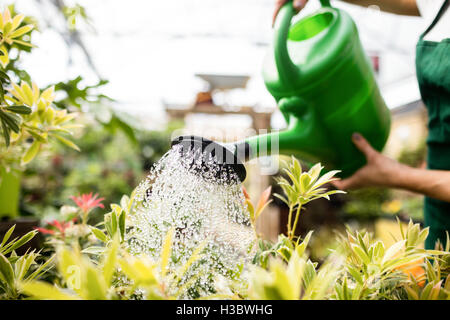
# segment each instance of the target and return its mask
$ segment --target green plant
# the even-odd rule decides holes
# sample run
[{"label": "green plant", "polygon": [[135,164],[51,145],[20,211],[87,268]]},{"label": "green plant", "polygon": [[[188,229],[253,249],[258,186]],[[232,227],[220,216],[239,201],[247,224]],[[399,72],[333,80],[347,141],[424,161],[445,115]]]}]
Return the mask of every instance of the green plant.
[{"label": "green plant", "polygon": [[413,224],[411,220],[406,230],[402,228],[400,220],[399,227],[403,238],[397,241],[387,249],[382,241],[374,239],[370,233],[365,231],[347,231],[347,237],[341,236],[341,248],[343,248],[346,259],[343,276],[336,286],[336,299],[403,299],[403,292],[402,287],[408,280],[408,276],[413,272],[417,278],[423,271],[420,266],[423,260],[441,252],[424,250],[420,247],[428,235],[428,228],[421,230],[419,224]]},{"label": "green plant", "polygon": [[405,284],[404,287],[410,300],[446,300],[450,299],[450,238],[447,231],[447,242],[445,249],[442,248],[442,244],[438,243],[437,247],[443,251],[443,254],[432,258],[433,259],[428,258],[425,260],[424,267],[419,277],[410,276],[410,283]]},{"label": "green plant", "polygon": [[23,25],[24,15],[16,15],[12,16],[9,8],[7,8],[2,12],[0,12],[0,63],[1,67],[0,72],[0,114],[1,128],[4,142],[8,148],[11,142],[11,131],[19,135],[21,119],[21,115],[26,115],[32,112],[31,108],[18,104],[7,95],[6,94],[5,86],[10,82],[10,78],[7,74],[5,69],[8,65],[10,61],[8,52],[14,48],[20,50],[21,46],[33,46],[28,42],[20,40],[25,35],[34,29],[34,25],[31,24]]},{"label": "green plant", "polygon": [[30,162],[38,153],[43,144],[48,143],[48,139],[52,138],[74,149],[79,151],[79,148],[71,141],[63,136],[67,134],[72,134],[72,129],[80,126],[68,123],[77,116],[74,112],[69,114],[66,110],[58,110],[51,106],[54,96],[54,89],[50,88],[41,93],[36,84],[29,85],[23,81],[20,87],[12,82],[12,89],[9,90],[11,96],[6,96],[6,98],[16,104],[22,104],[28,107],[33,111],[23,115],[21,126],[12,136],[11,145],[15,147],[26,145],[28,140],[32,140],[32,142],[23,154],[21,158],[21,164],[24,165]]},{"label": "green plant", "polygon": [[63,281],[67,288],[63,289],[41,281],[31,281],[20,284],[23,291],[33,298],[48,299],[52,299],[57,300],[62,299],[66,300],[81,299],[91,299],[95,300],[111,298],[112,299],[116,298],[116,294],[111,286],[116,268],[119,241],[114,241],[105,253],[98,266],[87,257],[82,255],[79,249],[75,245],[72,250],[62,246],[57,250],[57,268],[59,273],[62,277]]},{"label": "green plant", "polygon": [[[0,76],[1,80],[0,101],[1,105],[0,116],[2,124],[3,142],[6,146],[11,148],[4,151],[0,162],[2,166],[8,166],[10,162],[16,160],[14,156],[20,154],[22,165],[27,164],[36,156],[42,144],[48,142],[48,138],[53,138],[73,148],[77,149],[75,144],[62,135],[70,134],[74,126],[67,123],[74,118],[76,114],[68,114],[67,111],[57,110],[51,105],[54,98],[53,87],[41,92],[35,83],[30,84],[23,81],[20,87],[12,81],[10,87],[5,94],[4,84],[11,82],[5,70],[1,70]],[[0,50],[2,54],[2,67],[5,68],[9,62],[9,51],[13,49],[21,50],[21,46],[32,47],[31,43],[21,40],[22,37],[34,29],[34,25],[30,24],[20,26],[25,17],[22,13],[11,17],[10,9],[6,8],[4,12],[0,14],[0,30],[1,34],[0,43]],[[25,144],[28,139],[33,141],[25,152],[17,149]]]},{"label": "green plant", "polygon": [[110,299],[127,299],[131,298],[150,299],[173,299],[181,297],[195,280],[195,277],[182,284],[183,277],[188,270],[201,256],[203,246],[199,246],[187,261],[187,262],[176,270],[168,272],[169,261],[171,254],[174,230],[170,230],[167,235],[161,250],[160,259],[156,261],[147,256],[133,256],[126,252],[120,244],[119,234],[115,235],[113,239],[108,242],[106,249],[102,254],[98,263],[83,255],[81,251],[77,248],[60,247],[57,252],[57,263],[58,271],[63,277],[66,288],[62,288],[40,281],[28,281],[21,284],[21,289],[33,298],[42,299],[93,299],[97,300]]},{"label": "green plant", "polygon": [[317,263],[314,263],[305,256],[303,250],[306,247],[308,239],[305,243],[296,244],[294,249],[290,247],[283,248],[283,256],[287,262],[284,262],[279,259],[272,257],[269,263],[268,270],[260,267],[254,267],[251,274],[249,290],[249,299],[278,300],[319,300],[327,297],[339,272],[341,263],[337,257],[331,257],[317,270]]},{"label": "green plant", "polygon": [[278,241],[274,244],[267,241],[260,240],[258,249],[253,260],[253,263],[267,269],[269,262],[270,258],[276,257],[280,257],[286,261],[289,261],[291,256],[293,252],[296,252],[299,256],[303,256],[306,252],[306,248],[308,245],[312,234],[311,230],[301,242],[300,236],[295,242],[281,233],[278,237]]},{"label": "green plant", "polygon": [[[276,243],[260,240],[252,265],[247,265],[240,271],[243,277],[215,277],[212,272],[205,277],[205,269],[201,268],[203,260],[216,253],[203,242],[194,249],[181,264],[177,264],[174,244],[178,230],[173,228],[162,238],[162,244],[156,255],[137,254],[130,249],[134,225],[127,225],[129,216],[135,206],[142,202],[133,191],[130,197],[124,195],[119,204],[111,204],[111,211],[105,215],[102,223],[88,228],[98,243],[84,248],[74,241],[71,248],[63,241],[56,246],[57,279],[50,283],[35,278],[17,277],[13,291],[8,292],[8,297],[28,297],[38,299],[175,299],[198,298],[199,279],[206,279],[213,284],[201,299],[225,298],[230,299],[324,299],[347,300],[406,299],[449,299],[450,267],[450,240],[445,249],[438,242],[436,250],[426,250],[421,247],[428,234],[428,228],[422,229],[411,221],[405,229],[398,220],[401,237],[388,247],[366,230],[354,231],[348,227],[346,235],[340,235],[338,239],[339,246],[332,251],[321,265],[311,259],[308,250],[313,231],[309,232],[304,238],[280,235]],[[299,169],[294,160],[288,170],[292,183],[286,188],[287,180],[283,180],[286,201],[297,206],[321,197],[327,197],[331,193],[321,186],[323,181],[330,181],[333,171],[318,178],[321,167],[316,167],[316,173],[299,174]],[[263,193],[256,208],[248,197],[249,210],[253,211],[253,223],[269,201],[270,188]],[[19,258],[11,254],[9,259],[22,259],[17,270],[21,270],[30,258]],[[83,203],[92,207],[99,204],[94,198],[88,197]],[[0,253],[11,253],[17,245],[9,245],[4,250],[1,244]],[[303,189],[296,185],[303,180]],[[9,273],[2,270],[1,275]]]},{"label": "green plant", "polygon": [[23,293],[20,284],[29,282],[39,278],[52,267],[53,257],[50,257],[48,260],[41,264],[36,263],[37,259],[40,255],[40,253],[33,250],[19,257],[14,251],[24,245],[28,242],[36,235],[37,231],[31,231],[25,235],[19,238],[16,238],[8,242],[16,226],[12,226],[6,233],[0,245],[0,299],[17,299],[21,297]]},{"label": "green plant", "polygon": [[407,293],[409,300],[445,300],[450,299],[450,274],[445,279],[441,279],[440,268],[436,259],[433,265],[427,258],[426,263],[425,272],[427,280],[427,285],[422,284],[413,277],[410,284],[405,284],[404,287]]},{"label": "green plant", "polygon": [[286,166],[283,170],[289,178],[289,180],[283,177],[277,178],[277,181],[285,195],[273,194],[287,204],[289,208],[288,222],[287,227],[288,232],[287,233],[289,239],[293,240],[301,211],[302,210],[302,206],[311,201],[321,198],[329,199],[329,195],[346,192],[339,190],[334,190],[328,191],[323,185],[335,180],[334,175],[338,173],[338,170],[328,172],[319,178],[321,172],[323,168],[320,163],[315,165],[307,172],[303,172],[300,162],[296,158],[292,157],[291,162],[284,165]]},{"label": "green plant", "polygon": [[[45,220],[59,219],[58,208],[65,204],[70,196],[79,193],[100,193],[105,199],[104,204],[107,208],[112,203],[118,202],[123,194],[130,194],[134,188],[145,176],[147,171],[170,147],[170,134],[168,130],[159,132],[155,131],[147,132],[136,130],[136,135],[139,145],[134,144],[120,129],[115,134],[91,118],[90,114],[83,114],[77,122],[81,122],[84,126],[77,136],[82,137],[74,140],[82,152],[67,148],[55,142],[51,142],[51,152],[44,152],[27,166],[22,176],[22,192],[21,213],[40,217]],[[97,210],[90,214],[90,222],[94,224],[103,220],[102,214]]]},{"label": "green plant", "polygon": [[45,235],[51,236],[47,238],[46,245],[50,245],[53,249],[63,244],[76,244],[83,248],[91,245],[97,241],[96,237],[91,234],[90,226],[87,224],[91,211],[97,207],[104,208],[103,204],[101,202],[105,199],[101,198],[98,198],[98,194],[94,195],[92,193],[88,194],[83,194],[79,196],[72,196],[71,199],[75,202],[76,207],[66,205],[61,207],[59,220],[55,219],[46,223],[48,228],[41,227],[35,228]]},{"label": "green plant", "polygon": [[[104,231],[96,227],[92,226],[90,228],[94,236],[100,241],[105,244],[109,243],[113,239],[117,236],[120,242],[120,243],[124,243],[125,239],[126,227],[126,221],[127,217],[130,213],[133,207],[135,199],[135,191],[133,191],[130,197],[125,195],[121,198],[120,205],[116,204],[111,204],[111,212],[104,215],[104,221],[97,226],[104,225]],[[105,247],[98,246],[93,247],[85,248],[84,252],[95,253],[99,253],[103,251]]]},{"label": "green plant", "polygon": [[29,33],[36,27],[32,24],[26,24],[26,20],[24,15],[20,14],[16,15],[12,14],[10,8],[6,8],[0,15],[0,31],[1,35],[0,40],[0,63],[3,68],[6,68],[10,61],[9,56],[9,51],[13,48],[20,49],[24,47],[34,47],[29,41],[24,40],[28,33]]},{"label": "green plant", "polygon": [[[77,125],[68,123],[78,114],[56,108],[52,103],[54,99],[54,92],[53,87],[41,91],[24,70],[20,70],[17,65],[22,52],[29,52],[34,47],[31,42],[31,36],[36,27],[35,22],[31,23],[31,18],[14,12],[14,6],[8,6],[0,15],[0,129],[1,133],[0,140],[0,211],[2,215],[16,216],[18,212],[18,205],[20,186],[20,173],[52,139],[77,150],[79,149],[68,137],[72,134]],[[3,184],[11,184],[10,188]],[[20,86],[14,82],[21,82]]]}]

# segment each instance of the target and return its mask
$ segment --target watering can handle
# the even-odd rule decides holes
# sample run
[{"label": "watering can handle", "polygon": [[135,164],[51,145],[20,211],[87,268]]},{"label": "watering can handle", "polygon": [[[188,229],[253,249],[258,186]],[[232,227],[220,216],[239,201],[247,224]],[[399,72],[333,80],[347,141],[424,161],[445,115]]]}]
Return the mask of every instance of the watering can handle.
[{"label": "watering can handle", "polygon": [[[274,26],[274,57],[277,69],[280,79],[284,86],[289,87],[293,85],[296,79],[298,79],[299,73],[298,67],[293,63],[289,55],[287,47],[287,41],[292,18],[296,15],[296,13],[293,7],[292,1],[288,1],[280,10],[276,18]],[[322,7],[331,7],[330,0],[320,0]]]}]

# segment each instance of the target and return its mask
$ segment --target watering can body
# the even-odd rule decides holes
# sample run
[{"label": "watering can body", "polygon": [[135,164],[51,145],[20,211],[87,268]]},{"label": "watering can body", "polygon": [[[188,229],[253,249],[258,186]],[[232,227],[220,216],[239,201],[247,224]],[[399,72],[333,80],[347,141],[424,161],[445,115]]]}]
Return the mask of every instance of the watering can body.
[{"label": "watering can body", "polygon": [[359,132],[368,140],[375,149],[380,150],[384,147],[390,132],[390,113],[379,91],[371,64],[361,45],[355,23],[346,12],[330,6],[328,0],[322,0],[322,8],[291,25],[291,20],[295,14],[292,3],[287,3],[280,11],[274,26],[274,41],[264,62],[263,75],[267,89],[275,99],[288,125],[286,131],[270,133],[267,137],[260,136],[250,137],[247,141],[255,153],[262,143],[272,142],[277,139],[280,154],[292,154],[311,162],[322,162],[328,170],[334,168],[342,170],[341,176],[346,177],[353,173],[365,163],[364,155],[352,144],[351,135],[355,132]]},{"label": "watering can body", "polygon": [[354,132],[360,132],[376,150],[381,151],[388,139],[390,128],[390,113],[379,91],[371,64],[361,45],[355,23],[346,12],[330,6],[329,0],[320,0],[322,8],[292,24],[291,20],[296,15],[291,2],[286,3],[281,9],[275,22],[273,43],[264,62],[263,76],[267,89],[275,99],[288,125],[286,130],[248,137],[244,140],[226,144],[216,143],[210,140],[195,136],[180,136],[172,141],[172,145],[179,144],[182,150],[201,150],[204,163],[208,162],[211,155],[227,171],[235,172],[241,182],[245,179],[246,173],[243,162],[256,157],[277,153],[296,156],[312,163],[321,162],[327,170],[336,169],[341,170],[340,176],[346,178],[365,164],[365,157],[352,143],[351,137]]}]

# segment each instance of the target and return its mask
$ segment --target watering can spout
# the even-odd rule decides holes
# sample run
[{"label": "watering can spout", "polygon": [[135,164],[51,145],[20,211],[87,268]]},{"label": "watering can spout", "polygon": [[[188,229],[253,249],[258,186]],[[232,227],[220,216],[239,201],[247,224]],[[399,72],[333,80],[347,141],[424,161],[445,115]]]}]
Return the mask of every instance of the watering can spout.
[{"label": "watering can spout", "polygon": [[255,158],[272,155],[285,154],[294,155],[306,161],[315,162],[326,160],[328,164],[332,164],[336,159],[335,153],[328,147],[329,143],[328,134],[321,124],[320,118],[313,107],[300,97],[282,98],[279,102],[279,107],[287,121],[288,127],[282,131],[274,131],[267,134],[252,136],[238,142],[234,143],[234,152],[240,161],[245,162]]},{"label": "watering can spout", "polygon": [[[199,163],[206,163],[212,159],[221,169],[220,176],[224,172],[231,172],[230,179],[235,174],[240,182],[245,181],[246,171],[243,163],[253,159],[271,155],[284,154],[294,155],[306,161],[315,162],[321,161],[326,165],[335,161],[335,153],[328,146],[327,132],[323,128],[315,108],[300,97],[293,96],[280,99],[279,106],[287,121],[288,127],[282,131],[275,131],[265,134],[252,136],[236,142],[228,143],[222,143],[196,136],[180,136],[172,141],[172,146],[179,145],[181,154],[186,155],[193,152],[197,154]],[[203,170],[204,166],[200,166],[197,172],[205,177]],[[327,158],[327,163],[322,160]]]},{"label": "watering can spout", "polygon": [[[179,136],[172,140],[171,144],[172,148],[176,147],[181,156],[184,160],[182,163],[189,170],[208,180],[213,180],[219,183],[238,182],[244,181],[246,177],[246,171],[244,166],[241,161],[241,157],[246,157],[242,154],[236,155],[237,147],[233,144],[226,144],[210,140],[203,137],[190,135]],[[212,162],[220,170],[211,170]]]}]

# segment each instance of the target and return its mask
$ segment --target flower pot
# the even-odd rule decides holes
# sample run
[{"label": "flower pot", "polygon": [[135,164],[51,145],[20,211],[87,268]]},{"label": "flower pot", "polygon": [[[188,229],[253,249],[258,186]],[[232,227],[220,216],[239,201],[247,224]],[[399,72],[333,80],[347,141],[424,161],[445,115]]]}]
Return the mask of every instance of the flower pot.
[{"label": "flower pot", "polygon": [[19,201],[20,189],[20,181],[22,172],[17,170],[12,170],[8,172],[4,168],[0,168],[0,217],[8,217],[13,218],[18,216]]}]

